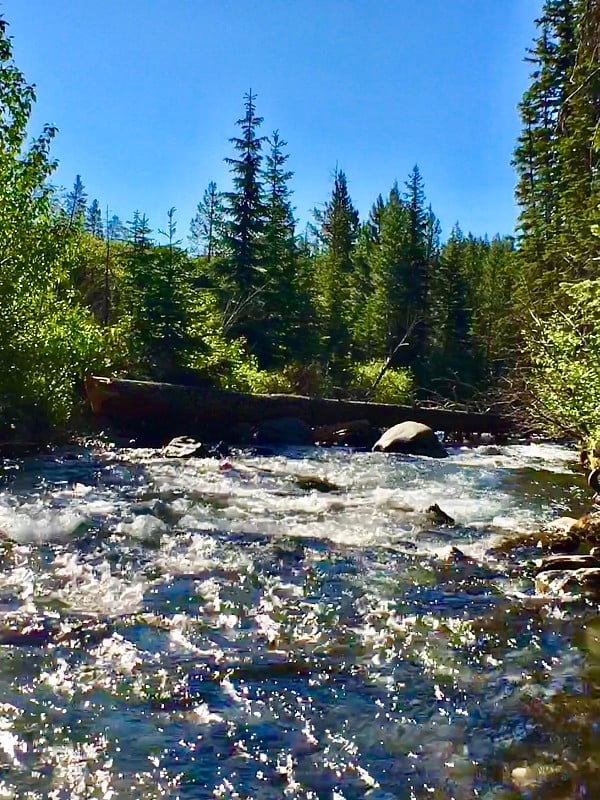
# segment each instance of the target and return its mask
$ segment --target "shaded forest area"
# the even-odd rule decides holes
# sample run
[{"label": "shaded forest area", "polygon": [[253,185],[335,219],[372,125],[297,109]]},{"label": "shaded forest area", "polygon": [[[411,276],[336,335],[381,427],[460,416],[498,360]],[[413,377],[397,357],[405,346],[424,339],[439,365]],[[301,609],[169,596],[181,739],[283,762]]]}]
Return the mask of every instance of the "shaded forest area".
[{"label": "shaded forest area", "polygon": [[23,427],[34,437],[38,428],[66,424],[80,399],[83,374],[93,371],[259,392],[287,391],[324,396],[345,396],[393,402],[460,402],[482,407],[509,403],[544,430],[593,440],[600,435],[600,282],[597,275],[600,252],[599,160],[600,142],[600,0],[548,0],[537,23],[538,35],[527,55],[532,79],[520,105],[522,129],[514,154],[520,212],[517,237],[478,238],[455,227],[444,242],[418,167],[375,198],[367,219],[361,220],[352,202],[346,174],[336,169],[330,192],[304,231],[297,231],[286,140],[276,130],[267,136],[254,93],[248,92],[229,147],[230,190],[208,183],[188,232],[182,233],[173,208],[155,233],[141,210],[123,223],[95,199],[90,200],[79,175],[69,193],[53,189],[51,145],[57,129],[49,126],[31,143],[26,131],[36,94],[14,62],[6,22],[0,24],[0,439]]}]

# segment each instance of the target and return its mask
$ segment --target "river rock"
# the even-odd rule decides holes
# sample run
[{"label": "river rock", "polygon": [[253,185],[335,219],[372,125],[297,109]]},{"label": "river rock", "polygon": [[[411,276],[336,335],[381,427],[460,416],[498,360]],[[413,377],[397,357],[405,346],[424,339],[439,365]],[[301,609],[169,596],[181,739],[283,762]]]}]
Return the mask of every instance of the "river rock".
[{"label": "river rock", "polygon": [[326,493],[338,491],[340,487],[332,482],[324,478],[320,478],[316,476],[296,476],[293,480],[299,488],[308,491],[316,491]]},{"label": "river rock", "polygon": [[489,549],[491,554],[507,554],[517,550],[533,548],[551,553],[562,554],[576,553],[579,549],[581,540],[578,534],[571,529],[567,530],[549,530],[545,529],[534,533],[521,533],[506,537]]},{"label": "river rock", "polygon": [[173,439],[161,450],[161,455],[166,458],[180,458],[203,457],[206,455],[206,448],[202,443],[190,437],[181,436]]},{"label": "river rock", "polygon": [[338,424],[319,426],[313,430],[313,439],[314,443],[322,446],[349,447],[358,447],[371,448],[376,440],[378,439],[379,433],[367,420],[361,419]]},{"label": "river rock", "polygon": [[600,567],[569,570],[547,570],[536,575],[535,584],[536,592],[544,594],[559,594],[569,592],[581,593],[596,598],[600,597]]},{"label": "river rock", "polygon": [[268,420],[260,424],[256,429],[253,436],[255,444],[290,445],[310,445],[314,442],[311,428],[303,421],[297,418],[291,417],[284,417],[282,418]]},{"label": "river rock", "polygon": [[428,457],[442,458],[448,455],[446,451],[431,428],[423,424],[412,421],[406,421],[386,430],[380,438],[374,445],[372,449],[376,451],[391,452],[430,456]]},{"label": "river rock", "polygon": [[536,570],[538,574],[548,570],[574,570],[592,568],[600,568],[600,560],[592,555],[553,555],[539,559],[536,563]]},{"label": "river rock", "polygon": [[437,503],[428,507],[425,512],[426,520],[430,523],[437,526],[451,526],[455,524],[455,520],[442,510]]},{"label": "river rock", "polygon": [[600,512],[594,512],[585,515],[577,520],[570,530],[577,533],[581,539],[591,543],[600,544]]}]

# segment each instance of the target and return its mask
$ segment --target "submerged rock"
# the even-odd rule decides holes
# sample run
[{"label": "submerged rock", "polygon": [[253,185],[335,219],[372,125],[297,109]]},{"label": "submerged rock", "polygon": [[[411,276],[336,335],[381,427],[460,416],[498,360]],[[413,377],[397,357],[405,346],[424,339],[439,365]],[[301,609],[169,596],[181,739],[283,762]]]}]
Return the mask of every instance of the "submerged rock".
[{"label": "submerged rock", "polygon": [[320,478],[316,476],[296,476],[293,480],[300,488],[308,491],[312,490],[325,493],[339,491],[340,487],[324,478]]},{"label": "submerged rock", "polygon": [[440,508],[438,504],[433,504],[426,509],[425,514],[427,521],[436,526],[451,526],[455,524],[455,520]]},{"label": "submerged rock", "polygon": [[326,446],[342,447],[346,446],[351,447],[360,447],[371,448],[378,438],[379,432],[370,424],[368,420],[360,419],[338,424],[321,426],[317,427],[313,430],[313,439],[315,444]]},{"label": "submerged rock", "polygon": [[310,445],[314,442],[311,428],[303,421],[294,417],[284,417],[282,418],[268,420],[260,424],[256,429],[253,436],[253,440],[257,444],[292,445]]},{"label": "submerged rock", "polygon": [[394,426],[385,431],[378,441],[372,446],[374,451],[390,452],[423,455],[442,459],[448,455],[445,449],[438,439],[434,431],[426,425],[412,421],[407,421]]}]

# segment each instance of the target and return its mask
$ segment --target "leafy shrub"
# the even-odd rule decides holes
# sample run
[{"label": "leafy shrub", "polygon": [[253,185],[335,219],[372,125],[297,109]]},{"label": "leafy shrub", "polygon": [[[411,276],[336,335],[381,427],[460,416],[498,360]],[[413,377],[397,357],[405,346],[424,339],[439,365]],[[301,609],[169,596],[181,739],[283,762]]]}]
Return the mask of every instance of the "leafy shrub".
[{"label": "leafy shrub", "polygon": [[532,365],[528,386],[533,395],[535,409],[541,418],[552,424],[555,432],[577,436],[589,445],[594,441],[600,440],[600,278],[561,287],[564,304],[542,320],[533,315],[533,328],[526,334]]},{"label": "leafy shrub", "polygon": [[414,399],[415,383],[411,372],[407,369],[388,369],[383,376],[372,393],[370,391],[377,379],[384,365],[382,360],[374,359],[368,362],[356,364],[352,369],[349,389],[361,397],[369,391],[369,400],[377,402],[402,404],[409,403]]}]

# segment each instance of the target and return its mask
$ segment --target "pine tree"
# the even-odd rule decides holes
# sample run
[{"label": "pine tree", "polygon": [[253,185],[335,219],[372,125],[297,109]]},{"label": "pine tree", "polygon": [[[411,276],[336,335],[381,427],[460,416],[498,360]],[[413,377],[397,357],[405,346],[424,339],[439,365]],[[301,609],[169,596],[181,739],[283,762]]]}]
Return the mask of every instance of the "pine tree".
[{"label": "pine tree", "polygon": [[377,328],[378,358],[386,357],[399,342],[414,322],[413,313],[409,300],[411,291],[410,282],[411,278],[410,265],[407,258],[410,240],[410,229],[411,221],[409,209],[401,200],[398,187],[395,183],[388,198],[379,215],[379,241],[373,255],[373,293],[369,306],[369,311],[378,321]]},{"label": "pine tree", "polygon": [[428,267],[428,214],[425,208],[425,196],[422,176],[417,165],[415,165],[406,183],[405,201],[409,217],[408,241],[405,254],[407,273],[406,320],[415,323],[411,336],[409,356],[414,368],[422,374],[424,365],[423,359],[427,346],[427,301],[429,274]]},{"label": "pine tree", "polygon": [[[107,234],[112,241],[120,241],[128,239],[128,231],[126,226],[122,222],[118,215],[113,214],[111,218],[106,220],[106,224]],[[107,215],[108,217],[108,210]]]},{"label": "pine tree", "polygon": [[100,205],[98,200],[94,199],[87,212],[85,227],[88,233],[95,237],[100,239],[104,238],[104,230]]},{"label": "pine tree", "polygon": [[233,178],[233,191],[224,194],[227,219],[223,231],[223,239],[228,252],[227,263],[227,277],[234,290],[244,298],[252,294],[264,282],[264,244],[265,206],[261,171],[262,161],[262,145],[266,138],[257,134],[263,119],[256,115],[255,103],[256,97],[251,91],[245,95],[245,116],[237,121],[243,135],[230,139],[239,157],[224,159],[230,165]]},{"label": "pine tree", "polygon": [[224,220],[224,209],[222,193],[217,190],[217,185],[214,181],[210,181],[202,199],[198,204],[196,214],[190,224],[190,238],[193,252],[199,253],[206,256],[207,264],[211,262],[217,251],[217,245],[221,233]]},{"label": "pine tree", "polygon": [[[572,91],[573,72],[576,62],[576,35],[578,20],[573,0],[547,0],[536,23],[540,33],[526,59],[534,66],[530,86],[524,95],[520,110],[523,128],[515,151],[514,162],[519,177],[516,194],[521,210],[519,222],[524,301],[531,302],[532,294],[549,298],[559,279],[580,274],[580,265],[576,264],[567,248],[559,246],[568,223],[562,191],[575,183],[568,176],[567,162],[572,161],[571,144],[564,146],[564,120],[567,114],[566,104]],[[582,155],[579,149],[576,159]]]},{"label": "pine tree", "polygon": [[347,323],[350,313],[349,304],[353,267],[352,255],[358,232],[359,217],[349,195],[346,177],[343,171],[336,169],[331,199],[326,203],[323,210],[316,212],[322,251],[316,262],[318,273],[315,277],[318,296],[317,302],[321,316],[321,325],[324,337],[325,353],[335,368],[349,355],[350,339]]},{"label": "pine tree", "polygon": [[562,28],[556,26],[563,48],[571,56],[567,61],[568,78],[565,97],[561,99],[558,117],[557,144],[561,181],[558,202],[558,212],[561,222],[558,246],[569,267],[569,274],[579,277],[596,276],[600,251],[598,238],[590,235],[592,224],[597,223],[600,206],[600,58],[598,49],[600,45],[600,2],[596,0],[580,0],[574,3],[573,13],[577,22],[574,33],[572,18],[570,27],[563,23]]},{"label": "pine tree", "polygon": [[433,361],[436,380],[449,380],[449,385],[438,385],[438,391],[458,395],[464,394],[460,385],[465,381],[470,384],[473,380],[476,355],[472,332],[472,318],[468,300],[469,288],[467,261],[469,249],[473,242],[472,238],[466,238],[457,224],[441,252],[437,273],[438,291],[434,337]]},{"label": "pine tree", "polygon": [[83,227],[85,222],[87,205],[87,196],[80,175],[77,175],[72,190],[67,194],[66,199],[65,211],[67,216],[69,227]]},{"label": "pine tree", "polygon": [[306,300],[299,285],[297,273],[298,255],[295,237],[295,221],[291,200],[290,180],[293,174],[286,166],[289,156],[283,151],[287,144],[275,130],[268,142],[270,149],[266,157],[263,178],[265,193],[264,254],[265,279],[262,300],[264,320],[261,330],[262,347],[257,352],[260,361],[267,365],[288,359],[294,350],[301,352],[303,348],[299,331],[305,327]]}]

